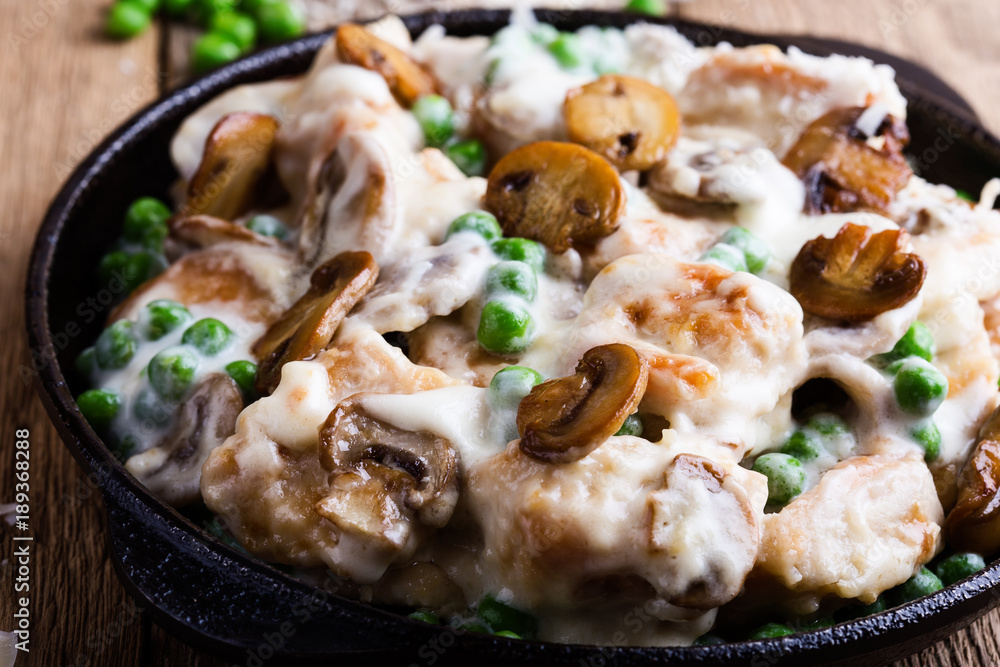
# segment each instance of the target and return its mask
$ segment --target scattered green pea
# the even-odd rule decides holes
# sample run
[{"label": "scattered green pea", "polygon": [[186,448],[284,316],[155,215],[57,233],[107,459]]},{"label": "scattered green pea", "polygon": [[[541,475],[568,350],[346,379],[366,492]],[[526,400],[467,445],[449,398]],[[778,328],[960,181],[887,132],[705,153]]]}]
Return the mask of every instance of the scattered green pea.
[{"label": "scattered green pea", "polygon": [[230,363],[225,366],[226,373],[235,381],[244,397],[256,397],[255,382],[258,368],[254,362],[247,360],[238,360]]},{"label": "scattered green pea", "polygon": [[494,632],[507,631],[515,633],[521,637],[533,635],[537,627],[537,621],[532,615],[498,600],[493,595],[486,595],[480,601],[477,608],[477,614]]},{"label": "scattered green pea", "polygon": [[440,625],[440,618],[435,614],[429,611],[417,611],[409,614],[408,617],[415,620],[434,625]]},{"label": "scattered green pea", "polygon": [[502,237],[502,230],[495,216],[485,211],[473,211],[461,215],[453,220],[449,226],[446,234],[446,238],[460,232],[469,231],[475,232],[488,241],[494,241]]},{"label": "scattered green pea", "polygon": [[891,351],[878,356],[882,362],[888,364],[914,356],[919,357],[928,361],[932,360],[935,350],[935,344],[933,335],[927,327],[922,322],[914,322],[903,336],[894,346]]},{"label": "scattered green pea", "polygon": [[530,393],[531,389],[544,381],[543,377],[535,370],[524,366],[509,366],[499,371],[493,376],[487,391],[487,400],[492,410],[516,410],[521,400]]},{"label": "scattered green pea", "polygon": [[835,613],[838,621],[842,622],[861,618],[885,611],[888,607],[885,596],[880,594],[875,601],[867,605],[855,604],[849,605],[842,608]]},{"label": "scattered green pea", "polygon": [[509,638],[514,639],[522,639],[523,637],[517,633],[507,630],[503,630],[494,633],[494,636]]},{"label": "scattered green pea", "polygon": [[693,645],[696,646],[710,646],[723,644],[727,643],[726,640],[718,635],[711,633],[706,633],[694,640]]},{"label": "scattered green pea", "polygon": [[629,0],[625,7],[626,11],[661,17],[666,15],[668,7],[666,0]]},{"label": "scattered green pea", "polygon": [[545,248],[538,242],[523,238],[515,237],[498,239],[490,245],[493,251],[500,259],[524,262],[540,273],[544,271],[545,259]]},{"label": "scattered green pea", "polygon": [[157,199],[150,197],[143,197],[133,202],[128,209],[125,216],[123,227],[123,235],[125,239],[134,243],[146,243],[150,235],[166,234],[166,224],[172,213],[167,206]]},{"label": "scattered green pea", "polygon": [[204,72],[214,69],[239,58],[241,51],[241,47],[227,35],[215,32],[208,32],[200,37],[194,44],[192,52],[192,66],[196,72]]},{"label": "scattered green pea", "polygon": [[848,434],[850,430],[846,422],[838,415],[831,413],[819,413],[810,417],[806,424],[806,428],[812,430],[821,435],[829,437],[837,437]]},{"label": "scattered green pea", "polygon": [[208,27],[212,19],[218,14],[231,12],[235,10],[238,0],[194,0],[191,6],[194,17],[199,24],[203,26]]},{"label": "scattered green pea", "polygon": [[481,176],[485,170],[486,160],[486,152],[482,142],[477,139],[466,139],[445,146],[444,152],[466,176]]},{"label": "scattered green pea", "polygon": [[585,51],[579,37],[572,33],[562,33],[548,44],[546,47],[562,68],[567,69],[571,69],[579,67],[585,63],[586,59]]},{"label": "scattered green pea", "polygon": [[708,263],[712,263],[735,272],[748,270],[745,254],[739,249],[733,246],[723,243],[717,243],[702,254],[699,261]]},{"label": "scattered green pea", "polygon": [[260,34],[265,41],[272,42],[286,41],[301,36],[305,31],[305,20],[301,13],[295,8],[285,2],[275,2],[273,3],[262,3],[256,10]]},{"label": "scattered green pea", "polygon": [[747,637],[748,640],[757,640],[781,637],[795,634],[795,630],[784,624],[771,622],[757,628],[749,633]]},{"label": "scattered green pea", "polygon": [[103,389],[92,389],[84,392],[77,397],[77,404],[82,414],[95,430],[107,428],[120,411],[121,403],[121,398],[116,392]]},{"label": "scattered green pea", "polygon": [[638,414],[633,413],[627,417],[620,428],[615,434],[617,436],[635,436],[637,437],[642,435],[644,426]]},{"label": "scattered green pea", "polygon": [[136,435],[132,433],[127,433],[119,437],[112,439],[112,450],[118,460],[124,462],[134,454],[138,449],[141,443]]},{"label": "scattered green pea", "polygon": [[741,227],[733,227],[726,231],[720,239],[720,243],[736,248],[744,254],[745,263],[749,272],[756,274],[764,269],[770,257],[770,250],[762,239],[745,228]]},{"label": "scattered green pea", "polygon": [[481,346],[489,352],[501,354],[513,354],[521,352],[529,346],[534,332],[535,325],[532,317],[525,307],[515,302],[501,299],[488,302],[482,312],[477,333],[477,338]]},{"label": "scattered green pea", "polygon": [[927,463],[931,462],[937,459],[940,454],[941,440],[941,434],[936,424],[932,422],[928,422],[915,428],[911,432],[911,437],[921,446],[924,451],[924,458]]},{"label": "scattered green pea", "polygon": [[139,251],[128,256],[120,273],[126,282],[126,287],[130,291],[161,273],[167,266],[165,259],[161,256],[148,251]]},{"label": "scattered green pea", "polygon": [[117,39],[126,39],[136,36],[144,31],[150,26],[151,20],[150,14],[141,3],[134,0],[119,0],[112,5],[105,24],[105,31],[108,36]]},{"label": "scattered green pea", "polygon": [[138,345],[138,339],[134,331],[134,326],[132,322],[127,320],[118,320],[106,328],[100,335],[95,344],[95,358],[98,366],[103,369],[119,369],[125,367],[134,356]]},{"label": "scattered green pea", "polygon": [[768,480],[768,504],[785,504],[802,492],[805,482],[805,473],[798,458],[782,453],[768,453],[758,457],[754,463],[753,470],[766,476]]},{"label": "scattered green pea", "polygon": [[142,422],[154,427],[161,426],[169,422],[173,414],[173,410],[156,391],[148,387],[138,392],[132,409],[134,416]]},{"label": "scattered green pea", "polygon": [[184,333],[182,337],[182,343],[193,346],[206,356],[214,356],[224,349],[232,336],[232,331],[220,320],[213,318],[204,318],[191,325]]},{"label": "scattered green pea", "polygon": [[440,147],[446,144],[454,134],[455,128],[455,119],[451,104],[447,99],[439,95],[432,94],[420,97],[414,104],[411,109],[423,132],[428,146]]},{"label": "scattered green pea", "polygon": [[955,193],[958,198],[966,201],[972,203],[978,203],[978,200],[973,197],[969,192],[961,189],[955,189]]},{"label": "scattered green pea", "polygon": [[255,45],[257,38],[257,27],[252,17],[244,13],[233,11],[226,11],[214,15],[211,19],[209,25],[210,32],[224,35],[237,45],[243,53],[250,51]]},{"label": "scattered green pea", "polygon": [[183,304],[167,299],[159,299],[148,303],[140,320],[144,325],[144,332],[147,339],[153,341],[157,340],[188,322],[192,317],[191,313]]},{"label": "scattered green pea", "polygon": [[273,216],[264,214],[260,214],[252,217],[246,222],[246,227],[252,231],[263,236],[276,238],[280,240],[286,238],[288,234],[288,228],[281,220]]},{"label": "scattered green pea", "polygon": [[940,580],[943,586],[948,586],[966,578],[985,568],[986,564],[984,558],[978,554],[970,552],[954,554],[940,561],[935,568],[934,572]]},{"label": "scattered green pea", "polygon": [[194,0],[164,0],[164,7],[168,14],[175,17],[181,17],[188,13],[191,10]]},{"label": "scattered green pea", "polygon": [[536,297],[538,286],[537,273],[524,261],[502,261],[491,267],[487,274],[486,285],[486,291],[488,295],[493,296],[508,294],[519,296],[529,303],[533,301]]},{"label": "scattered green pea", "polygon": [[176,346],[167,348],[153,357],[148,366],[148,378],[150,383],[160,396],[169,401],[177,401],[183,398],[191,386],[199,364],[197,356],[187,348]]},{"label": "scattered green pea", "polygon": [[161,0],[128,0],[138,4],[150,15],[154,13],[159,10],[161,4]]},{"label": "scattered green pea", "polygon": [[809,461],[814,460],[820,456],[825,450],[821,441],[816,435],[807,430],[800,429],[792,433],[784,444],[780,451],[801,461]]},{"label": "scattered green pea", "polygon": [[95,347],[91,346],[84,349],[77,357],[74,365],[77,372],[86,378],[90,378],[96,368],[95,351]]},{"label": "scattered green pea", "polygon": [[122,281],[126,286],[129,281],[124,275],[125,268],[129,258],[128,253],[120,250],[114,250],[104,255],[101,259],[98,266],[98,275],[103,286],[109,286],[118,281]]},{"label": "scattered green pea", "polygon": [[935,574],[925,567],[921,567],[921,569],[907,581],[893,589],[889,592],[893,600],[894,606],[920,598],[933,593],[943,588],[942,582]]},{"label": "scattered green pea", "polygon": [[897,402],[902,410],[908,413],[926,416],[932,414],[944,400],[948,392],[948,382],[946,377],[930,363],[919,357],[911,357],[901,363],[894,381],[894,392]]}]

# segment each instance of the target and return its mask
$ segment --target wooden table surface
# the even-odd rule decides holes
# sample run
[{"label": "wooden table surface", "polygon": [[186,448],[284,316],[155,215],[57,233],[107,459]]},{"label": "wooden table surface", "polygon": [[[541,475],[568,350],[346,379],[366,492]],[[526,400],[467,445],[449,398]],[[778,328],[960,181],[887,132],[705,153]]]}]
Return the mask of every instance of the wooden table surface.
[{"label": "wooden table surface", "polygon": [[[223,665],[184,645],[137,612],[113,573],[106,547],[103,507],[52,428],[27,377],[31,363],[24,336],[22,294],[29,250],[44,210],[73,166],[112,129],[184,75],[185,30],[161,24],[129,43],[110,43],[100,36],[108,0],[0,0],[0,160],[4,174],[0,187],[0,503],[12,501],[15,431],[30,430],[32,477],[30,531],[34,537],[31,582],[31,653],[18,655],[17,665]],[[935,71],[966,97],[991,131],[1000,132],[1000,43],[1000,3],[991,0],[694,0],[673,6],[675,15],[762,32],[801,32],[856,41],[907,57]],[[898,664],[908,666],[1000,664],[1000,613],[994,613],[945,641]],[[317,1],[309,10],[314,27],[359,12],[403,11],[445,4],[416,0],[326,0],[326,6]],[[13,629],[12,529],[0,520],[0,630]],[[546,4],[574,8],[622,3],[570,0]]]}]

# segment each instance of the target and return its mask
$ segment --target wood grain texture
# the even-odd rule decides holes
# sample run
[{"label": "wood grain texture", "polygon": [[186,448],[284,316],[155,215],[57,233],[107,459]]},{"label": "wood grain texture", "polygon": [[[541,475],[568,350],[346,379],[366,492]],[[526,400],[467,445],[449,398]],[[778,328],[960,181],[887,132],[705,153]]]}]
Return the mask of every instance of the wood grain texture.
[{"label": "wood grain texture", "polygon": [[[32,654],[18,659],[17,665],[154,665],[215,667],[225,664],[186,646],[150,622],[126,596],[109,563],[102,505],[57,437],[31,387],[21,380],[21,371],[31,366],[23,335],[22,290],[29,249],[45,207],[71,169],[97,142],[138,107],[156,96],[161,78],[175,84],[185,78],[192,31],[171,26],[124,44],[110,44],[99,36],[107,0],[0,0],[0,79],[5,85],[0,101],[0,161],[6,168],[0,184],[0,252],[0,341],[0,470],[0,503],[11,499],[14,430],[29,427],[32,441],[32,533],[35,537],[32,591]],[[992,0],[897,0],[882,2],[867,0],[695,0],[674,6],[683,17],[763,32],[799,32],[856,41],[895,53],[929,67],[966,96],[990,129],[1000,132],[1000,43],[993,35],[1000,26],[1000,5]],[[945,641],[900,663],[896,667],[1000,665],[1000,614],[992,614]],[[424,0],[308,0],[310,26],[316,30],[349,17],[460,6],[509,4],[503,0],[439,2]],[[7,602],[12,583],[10,527],[0,521],[0,631],[13,627],[12,608]],[[621,0],[554,0],[544,5],[569,8],[621,6]]]}]

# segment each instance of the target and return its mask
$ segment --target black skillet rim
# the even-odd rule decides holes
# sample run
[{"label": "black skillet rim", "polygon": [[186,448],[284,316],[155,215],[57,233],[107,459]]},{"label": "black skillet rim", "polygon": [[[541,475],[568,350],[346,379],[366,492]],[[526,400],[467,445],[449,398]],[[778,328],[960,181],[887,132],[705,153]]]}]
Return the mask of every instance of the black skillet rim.
[{"label": "black skillet rim", "polygon": [[[453,634],[451,656],[470,654],[553,664],[592,664],[595,657],[619,664],[646,664],[652,661],[691,664],[759,664],[838,663],[860,656],[888,658],[902,657],[941,639],[1000,604],[1000,560],[970,578],[933,595],[869,618],[785,638],[702,647],[678,648],[601,647],[513,641],[472,634]],[[149,604],[154,619],[189,642],[223,657],[242,659],[257,637],[226,636],[207,631],[198,609],[162,609],[149,580],[134,582],[136,551],[130,540],[142,543],[133,532],[121,531],[122,525],[163,524],[174,547],[207,560],[216,575],[224,566],[249,579],[263,580],[272,590],[253,592],[259,595],[307,595],[317,590],[210,538],[170,507],[152,497],[111,454],[79,413],[58,363],[47,363],[38,371],[37,385],[44,404],[66,445],[102,491],[108,509],[109,535],[117,569],[130,593]],[[156,125],[175,121],[228,87],[304,70],[332,30],[260,52],[217,71],[152,103],[118,128],[80,164],[56,196],[43,221],[31,255],[26,292],[26,318],[30,348],[46,360],[58,357],[49,328],[48,280],[59,237],[90,188],[100,189],[100,175],[129,144],[139,141]],[[398,650],[390,655],[406,656],[448,633],[334,595],[325,600],[316,617],[328,622],[360,622],[367,630],[359,634],[360,643],[323,647],[291,640],[273,653],[279,658],[310,661],[336,655],[347,649],[358,659],[369,654],[361,649]],[[707,35],[710,40],[737,44],[772,43],[785,47],[801,43],[806,51],[825,56],[823,42],[806,37],[751,34],[710,25],[677,20],[655,20],[621,12],[537,10],[540,19],[568,30],[590,24],[620,26],[640,20],[672,24],[697,43]],[[911,103],[958,128],[966,141],[987,153],[1000,165],[1000,142],[979,126],[968,110],[902,79],[899,86]],[[452,34],[489,33],[508,21],[507,10],[470,10],[453,12],[433,12],[403,17],[414,34],[438,22]]]}]

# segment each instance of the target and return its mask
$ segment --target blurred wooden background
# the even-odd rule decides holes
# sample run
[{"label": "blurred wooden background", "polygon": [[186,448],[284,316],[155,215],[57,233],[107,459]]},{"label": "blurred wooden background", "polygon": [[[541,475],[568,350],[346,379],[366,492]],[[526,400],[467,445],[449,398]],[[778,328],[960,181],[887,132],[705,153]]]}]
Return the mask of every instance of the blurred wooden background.
[{"label": "blurred wooden background", "polygon": [[[31,385],[23,381],[21,371],[31,364],[24,337],[22,294],[29,250],[44,210],[72,168],[112,129],[184,76],[189,32],[182,27],[159,24],[138,39],[116,44],[102,38],[103,16],[111,0],[0,0],[0,160],[4,174],[0,187],[0,379],[0,503],[13,498],[13,447],[15,429],[30,428],[34,554],[31,608],[33,612],[31,654],[18,656],[17,665],[222,665],[172,638],[137,612],[114,575],[107,552],[102,506],[53,430]],[[673,15],[755,31],[805,33],[860,42],[910,59],[930,68],[965,96],[990,130],[1000,132],[1000,3],[992,0],[694,0],[672,6]],[[1000,614],[994,613],[945,641],[898,664],[906,667],[1000,665]],[[432,2],[425,0],[310,0],[310,27],[318,28],[344,18],[457,6],[509,4],[502,2]],[[9,525],[0,521],[0,630],[12,629],[13,568]],[[548,6],[569,8],[622,6],[620,1],[553,0]]]}]

